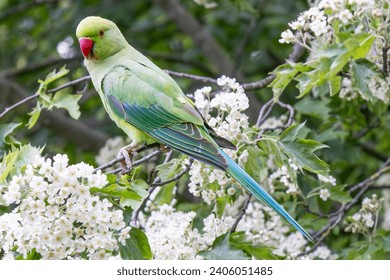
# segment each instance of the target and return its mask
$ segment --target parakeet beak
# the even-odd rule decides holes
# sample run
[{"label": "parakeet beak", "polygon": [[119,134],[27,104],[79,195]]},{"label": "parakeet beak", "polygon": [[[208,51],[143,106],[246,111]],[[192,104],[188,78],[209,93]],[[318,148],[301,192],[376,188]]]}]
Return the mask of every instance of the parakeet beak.
[{"label": "parakeet beak", "polygon": [[94,43],[93,40],[92,40],[88,38],[80,38],[79,40],[80,48],[84,56],[84,57],[88,57],[91,54]]}]

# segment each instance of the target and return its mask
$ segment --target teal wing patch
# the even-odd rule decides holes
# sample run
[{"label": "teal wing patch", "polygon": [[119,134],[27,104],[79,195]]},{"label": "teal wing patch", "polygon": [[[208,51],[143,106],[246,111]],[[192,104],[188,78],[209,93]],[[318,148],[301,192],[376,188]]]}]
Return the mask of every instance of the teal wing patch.
[{"label": "teal wing patch", "polygon": [[220,148],[217,146],[209,135],[205,128],[187,122],[183,122],[176,116],[167,111],[163,108],[159,106],[143,107],[133,105],[123,104],[127,121],[134,126],[144,131],[159,141],[174,149],[182,152],[190,156],[214,166],[223,169],[227,169],[227,162],[220,152]]}]

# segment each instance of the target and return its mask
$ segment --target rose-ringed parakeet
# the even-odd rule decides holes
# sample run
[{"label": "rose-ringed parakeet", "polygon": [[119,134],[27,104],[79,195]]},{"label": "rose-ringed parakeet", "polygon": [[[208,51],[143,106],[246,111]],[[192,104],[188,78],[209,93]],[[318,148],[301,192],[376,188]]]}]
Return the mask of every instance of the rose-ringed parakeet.
[{"label": "rose-ringed parakeet", "polygon": [[[313,238],[287,213],[281,205],[276,201],[230,157],[223,151],[222,147],[232,148],[230,142],[219,137],[212,130],[172,78],[138,51],[129,45],[117,26],[111,21],[98,17],[91,16],[82,20],[77,27],[76,34],[79,41],[81,50],[85,58],[85,65],[91,77],[94,86],[101,98],[103,105],[110,117],[132,140],[131,144],[123,149],[130,151],[134,150],[148,143],[158,142],[226,172],[254,195],[259,200],[274,210],[299,231],[309,240],[314,242]],[[129,162],[128,153],[122,150],[123,154]]]}]

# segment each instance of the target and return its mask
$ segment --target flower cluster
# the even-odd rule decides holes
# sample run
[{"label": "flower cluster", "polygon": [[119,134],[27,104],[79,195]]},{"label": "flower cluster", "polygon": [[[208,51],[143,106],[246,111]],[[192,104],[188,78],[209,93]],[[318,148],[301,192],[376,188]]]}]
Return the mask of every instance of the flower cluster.
[{"label": "flower cluster", "polygon": [[326,185],[335,186],[336,184],[336,180],[333,176],[329,175],[330,176],[326,176],[319,174],[318,173],[318,177],[319,181],[325,183],[325,186],[322,186],[319,192],[319,196],[323,201],[327,201],[331,194],[328,188],[326,188]]},{"label": "flower cluster", "polygon": [[[249,102],[242,86],[233,79],[223,76],[216,80],[222,91],[212,96],[212,87],[205,87],[194,92],[195,105],[201,112],[209,124],[219,136],[238,144],[248,141],[244,131],[248,126],[248,116],[243,113],[241,113],[249,107]],[[236,189],[230,185],[231,181],[227,175],[223,171],[204,166],[196,160],[192,165],[189,172],[190,178],[189,190],[196,196],[201,196],[204,201],[209,204],[217,198],[227,195],[235,195]],[[247,151],[240,152],[229,150],[224,151],[242,166],[243,166],[247,160],[248,155]],[[215,113],[214,117],[211,113]],[[215,182],[219,184],[212,184]]]},{"label": "flower cluster", "polygon": [[[275,190],[276,186],[282,185],[285,188],[287,188],[286,193],[290,193],[294,194],[298,192],[299,189],[296,180],[296,173],[292,172],[289,172],[288,167],[286,166],[281,166],[283,167],[279,168],[268,177],[268,185],[271,191],[271,192]],[[289,160],[289,166],[292,170],[296,171],[298,170],[298,166],[290,159]]]},{"label": "flower cluster", "polygon": [[[213,213],[203,219],[203,227],[201,232],[196,228],[193,227],[194,212],[184,212],[176,210],[172,205],[165,204],[158,207],[151,213],[150,217],[142,216],[142,221],[152,249],[154,259],[201,259],[200,252],[209,250],[216,238],[228,232],[237,215],[240,210],[236,204],[230,205],[226,210],[224,215],[220,218],[216,217]],[[249,241],[255,244],[260,244],[275,248],[273,253],[279,256],[294,259],[310,247],[305,247],[306,241],[302,235],[298,232],[289,233],[289,227],[273,210],[256,201],[249,204],[245,215],[238,225],[237,231],[244,231]],[[298,258],[313,259],[332,259],[336,258],[326,246],[321,246],[313,252]]]},{"label": "flower cluster", "polygon": [[361,209],[357,212],[351,217],[350,217],[348,226],[346,227],[346,231],[350,231],[353,233],[359,233],[368,234],[370,231],[370,229],[373,229],[377,221],[377,217],[380,209],[383,204],[383,198],[379,199],[377,197],[374,193],[371,198],[367,197],[363,199]]},{"label": "flower cluster", "polygon": [[123,220],[123,214],[121,210],[113,210],[113,205],[106,199],[102,200],[90,193],[90,187],[100,188],[107,184],[106,176],[98,171],[95,175],[93,171],[93,167],[84,163],[68,165],[68,156],[59,154],[50,159],[37,156],[33,162],[27,165],[24,172],[13,177],[6,188],[2,190],[2,195],[7,205],[15,207],[11,213],[7,213],[0,216],[0,247],[4,250],[5,258],[14,258],[21,254],[25,258],[28,253],[34,250],[44,259],[76,259],[80,258],[95,259],[102,259],[113,258],[118,248],[116,235],[126,237],[129,231]]},{"label": "flower cluster", "polygon": [[144,222],[145,233],[147,234],[152,251],[154,259],[177,259],[181,260],[188,259],[203,259],[198,253],[205,250],[209,249],[216,237],[220,236],[228,231],[232,222],[232,218],[220,219],[216,218],[214,214],[211,214],[203,220],[204,226],[201,234],[197,229],[192,227],[194,218],[196,214],[192,211],[188,212],[177,211],[172,205],[165,204],[156,208],[147,219],[144,216]]},{"label": "flower cluster", "polygon": [[385,0],[322,0],[317,2],[317,5],[302,13],[296,20],[289,23],[290,28],[282,33],[280,43],[300,43],[308,47],[316,40],[323,42],[328,42],[334,39],[335,27],[337,25],[337,31],[342,30],[352,25],[355,33],[359,33],[368,28],[373,32],[378,32],[375,30],[383,31],[383,27],[378,29],[375,22],[372,27],[367,23],[374,22],[373,18],[383,17],[383,21],[378,25],[387,23],[385,18],[388,13],[388,6]]}]

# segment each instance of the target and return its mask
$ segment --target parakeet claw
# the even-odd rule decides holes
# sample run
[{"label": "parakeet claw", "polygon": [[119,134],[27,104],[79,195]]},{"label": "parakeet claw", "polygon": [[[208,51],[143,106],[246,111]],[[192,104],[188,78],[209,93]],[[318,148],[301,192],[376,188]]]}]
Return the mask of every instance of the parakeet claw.
[{"label": "parakeet claw", "polygon": [[161,144],[160,148],[163,153],[167,153],[172,150],[171,149],[171,148],[163,144]]},{"label": "parakeet claw", "polygon": [[138,149],[143,146],[143,144],[139,144],[131,143],[131,144],[120,149],[118,156],[119,157],[123,156],[124,160],[121,161],[122,174],[125,174],[130,173],[133,167],[133,160],[137,155],[137,149]]},{"label": "parakeet claw", "polygon": [[123,147],[120,151],[118,155],[118,157],[123,156],[125,160],[121,161],[122,174],[125,174],[131,172],[133,165],[132,160],[134,156],[131,150],[128,149],[128,147]]}]

